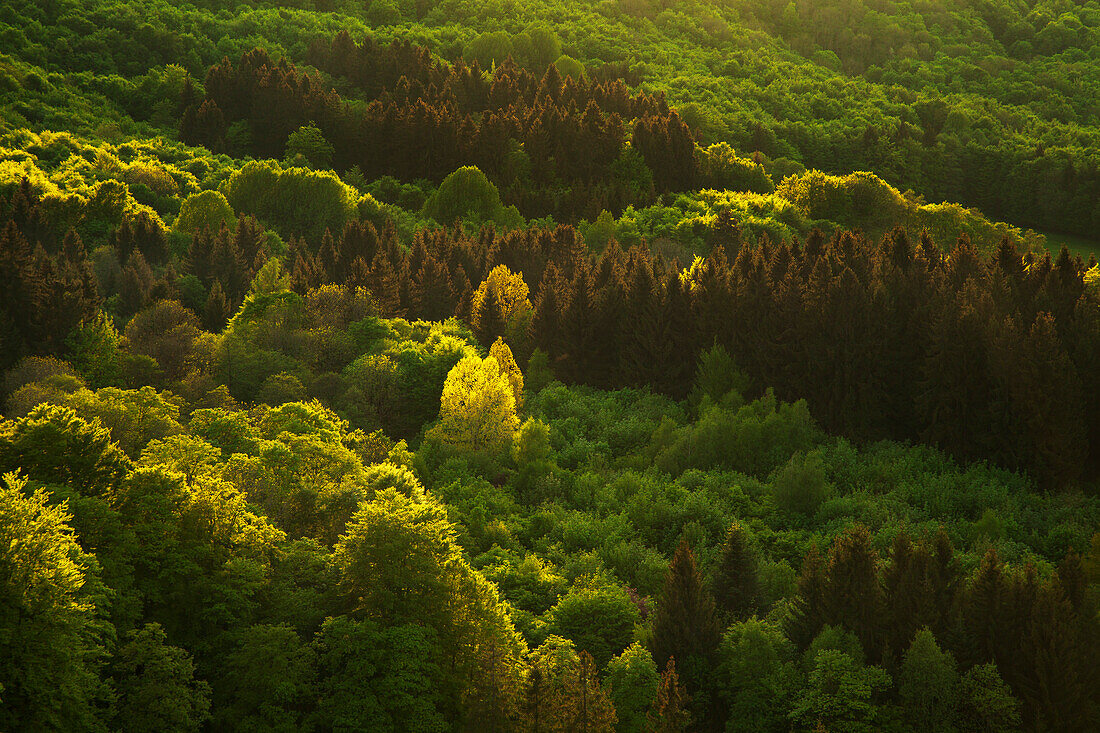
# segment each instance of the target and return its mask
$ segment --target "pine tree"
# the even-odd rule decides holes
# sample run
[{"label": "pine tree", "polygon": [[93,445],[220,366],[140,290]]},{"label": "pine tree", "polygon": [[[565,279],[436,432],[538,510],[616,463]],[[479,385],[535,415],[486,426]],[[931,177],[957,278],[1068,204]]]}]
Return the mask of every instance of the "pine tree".
[{"label": "pine tree", "polygon": [[563,296],[561,292],[562,285],[556,266],[551,262],[545,268],[532,320],[529,329],[529,334],[536,347],[541,349],[552,359],[556,359],[563,351],[561,320],[563,316]]},{"label": "pine tree", "polygon": [[718,566],[715,571],[713,582],[713,592],[717,607],[723,615],[725,624],[746,619],[756,610],[759,591],[756,562],[749,545],[747,536],[740,524],[735,522],[729,528],[727,532]]},{"label": "pine tree", "polygon": [[962,594],[960,619],[965,649],[961,659],[966,666],[997,661],[997,651],[1002,641],[1004,606],[1006,594],[1005,581],[1002,566],[995,550],[991,547],[983,557],[972,579]]},{"label": "pine tree", "polygon": [[1018,659],[1013,659],[1013,666],[1018,666],[1023,683],[1018,685],[1025,707],[1024,720],[1031,720],[1030,727],[1040,730],[1087,730],[1095,721],[1098,710],[1097,685],[1100,680],[1094,655],[1098,649],[1095,639],[1082,635],[1082,627],[1057,578],[1039,586],[1031,609],[1029,626],[1022,639],[1022,653]]}]

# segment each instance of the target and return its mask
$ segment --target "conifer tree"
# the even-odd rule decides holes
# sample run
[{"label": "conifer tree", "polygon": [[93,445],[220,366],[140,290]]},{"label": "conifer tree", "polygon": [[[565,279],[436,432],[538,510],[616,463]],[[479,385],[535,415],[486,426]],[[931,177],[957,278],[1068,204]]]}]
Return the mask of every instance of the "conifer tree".
[{"label": "conifer tree", "polygon": [[756,562],[749,545],[747,536],[740,524],[735,522],[728,528],[722,548],[718,566],[715,570],[713,582],[713,592],[717,608],[724,618],[725,624],[746,619],[756,610],[759,589]]},{"label": "conifer tree", "polygon": [[473,303],[472,322],[472,328],[477,339],[483,344],[490,344],[503,335],[505,330],[505,324],[495,289],[489,288],[484,294]]},{"label": "conifer tree", "polygon": [[882,651],[880,634],[882,603],[878,575],[878,557],[871,544],[870,531],[860,523],[839,536],[834,542],[828,558],[826,599],[829,616],[828,623],[845,626],[859,637],[865,651],[871,659],[877,659]]},{"label": "conifer tree", "polygon": [[203,327],[207,330],[214,333],[220,333],[225,326],[232,313],[232,306],[222,289],[220,281],[215,280],[205,304],[202,316]]},{"label": "conifer tree", "polygon": [[826,603],[827,579],[824,559],[814,543],[804,559],[797,583],[798,591],[786,629],[787,635],[799,649],[807,648],[827,622]]},{"label": "conifer tree", "polygon": [[670,659],[676,658],[688,692],[692,697],[694,714],[701,720],[706,719],[714,723],[709,692],[713,679],[711,669],[720,639],[720,627],[714,601],[705,587],[692,551],[686,540],[681,540],[670,564],[654,617],[651,649],[655,663],[661,668],[667,666]]},{"label": "conifer tree", "polygon": [[675,659],[670,657],[666,666],[659,679],[657,695],[649,715],[649,730],[655,733],[684,733],[692,717],[687,709],[688,697],[680,684],[675,665]]}]

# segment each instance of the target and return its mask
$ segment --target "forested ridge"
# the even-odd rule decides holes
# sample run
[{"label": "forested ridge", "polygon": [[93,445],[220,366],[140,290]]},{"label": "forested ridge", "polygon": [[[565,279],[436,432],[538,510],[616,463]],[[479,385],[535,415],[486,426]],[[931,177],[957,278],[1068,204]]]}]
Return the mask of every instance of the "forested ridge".
[{"label": "forested ridge", "polygon": [[0,730],[225,731],[1085,731],[1100,727],[1100,397],[1100,268],[1090,250],[1098,230],[1100,5],[1058,2],[767,2],[354,0],[10,1],[0,11]]}]

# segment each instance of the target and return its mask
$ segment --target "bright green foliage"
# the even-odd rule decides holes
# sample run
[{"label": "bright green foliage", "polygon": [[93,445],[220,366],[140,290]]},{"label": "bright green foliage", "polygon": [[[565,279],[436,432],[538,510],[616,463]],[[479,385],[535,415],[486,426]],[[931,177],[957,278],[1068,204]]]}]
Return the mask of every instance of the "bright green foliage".
[{"label": "bright green foliage", "polygon": [[754,618],[731,625],[724,635],[719,651],[720,664],[716,673],[720,683],[719,695],[729,706],[728,731],[746,731],[785,730],[788,724],[783,712],[788,706],[797,684],[797,675],[793,660],[793,647],[777,627]]},{"label": "bright green foliage", "polygon": [[512,456],[518,466],[523,467],[534,463],[546,461],[551,456],[550,429],[547,424],[535,418],[528,418],[520,427],[515,436],[512,448]]},{"label": "bright green foliage", "polygon": [[476,60],[483,69],[491,69],[496,64],[503,63],[513,52],[512,38],[508,33],[500,31],[479,34],[468,43],[463,55],[470,60]]},{"label": "bright green foliage", "polygon": [[95,671],[103,654],[96,625],[96,610],[86,584],[94,559],[80,550],[68,524],[70,517],[63,506],[50,506],[46,491],[27,492],[25,481],[12,472],[0,477],[0,630],[0,710],[6,727],[12,730],[105,730],[95,713],[100,683]]},{"label": "bright green foliage", "polygon": [[959,689],[959,679],[954,659],[950,653],[941,650],[932,633],[925,628],[917,633],[903,659],[898,679],[899,694],[907,712],[915,726],[922,731],[947,731],[953,729]]},{"label": "bright green foliage", "polygon": [[508,451],[519,425],[512,388],[506,375],[502,373],[493,356],[482,360],[474,355],[461,360],[448,375],[443,390],[438,423],[429,431],[429,436],[461,452],[499,455]]},{"label": "bright green foliage", "polygon": [[130,469],[131,462],[112,440],[110,432],[94,419],[90,424],[79,417],[71,409],[43,404],[35,408],[27,417],[5,425],[0,430],[0,471],[23,470],[31,479],[45,483],[67,484],[84,494],[99,495],[116,485]]},{"label": "bright green foliage", "polygon": [[93,388],[116,386],[120,377],[120,353],[119,348],[120,334],[106,315],[101,310],[92,321],[83,323],[71,334],[66,343],[70,363],[84,378],[87,384]]},{"label": "bright green foliage", "polygon": [[795,452],[812,448],[821,438],[821,433],[811,417],[805,402],[801,401],[791,404],[779,404],[770,392],[760,400],[742,407],[735,412],[717,407],[708,410],[696,424],[677,430],[673,444],[656,456],[656,464],[666,471],[678,473],[690,468],[704,469],[727,468],[758,476],[765,475],[789,460]]},{"label": "bright green foliage", "polygon": [[522,218],[514,206],[505,207],[502,203],[497,188],[476,166],[465,166],[448,175],[424,204],[423,215],[447,226],[457,219],[467,220],[475,224],[488,223],[512,227],[522,225]]},{"label": "bright green foliage", "polygon": [[818,723],[829,729],[870,732],[878,729],[877,722],[880,711],[879,698],[892,683],[889,674],[881,668],[864,666],[848,655],[834,650],[823,650],[817,656],[808,677],[808,685],[795,700],[789,716],[794,725],[812,730]]},{"label": "bright green foliage", "polygon": [[775,187],[765,168],[758,162],[739,156],[727,142],[713,144],[697,151],[702,187],[707,188],[768,194],[774,191]]},{"label": "bright green foliage", "polygon": [[367,9],[365,17],[372,27],[378,28],[378,27],[398,24],[401,20],[401,11],[399,5],[393,0],[371,0]]},{"label": "bright green foliage", "polygon": [[325,139],[320,129],[312,124],[301,127],[288,136],[285,154],[286,161],[290,166],[305,164],[316,169],[330,168],[334,151],[333,145]]},{"label": "bright green foliage", "polygon": [[586,75],[584,66],[581,62],[570,56],[563,54],[554,61],[554,65],[562,78],[563,79],[570,77],[576,80],[580,80]]},{"label": "bright green foliage", "polygon": [[286,236],[305,235],[319,240],[325,229],[340,231],[346,222],[357,218],[356,202],[359,195],[330,171],[320,172],[294,167],[283,169],[275,162],[254,162],[246,164],[223,183],[220,190],[236,212],[255,215],[259,220],[275,227]]},{"label": "bright green foliage", "polygon": [[608,663],[605,685],[608,689],[608,693],[614,705],[618,720],[617,730],[623,733],[642,733],[647,730],[647,712],[657,696],[659,677],[656,667],[650,654],[639,642],[635,642]]},{"label": "bright green foliage", "polygon": [[750,385],[747,375],[740,371],[726,349],[721,344],[716,344],[710,349],[701,353],[696,373],[695,383],[691,395],[692,403],[704,405],[718,405],[730,409],[736,409],[742,406]]},{"label": "bright green foliage", "polygon": [[522,558],[509,558],[509,562],[487,566],[482,571],[484,575],[495,583],[503,595],[514,608],[537,614],[541,614],[551,608],[566,591],[568,585],[564,578],[550,565],[532,553]]},{"label": "bright green foliage", "polygon": [[151,387],[145,386],[138,390],[122,390],[115,388],[104,388],[93,392],[83,388],[65,399],[65,405],[85,420],[97,420],[110,431],[111,438],[129,455],[136,457],[149,441],[182,432],[183,428],[179,422],[179,406]]},{"label": "bright green foliage", "polygon": [[489,356],[495,359],[502,373],[507,377],[512,389],[517,412],[522,408],[523,402],[524,378],[507,343],[499,336],[489,349]]},{"label": "bright green foliage", "polygon": [[216,232],[224,225],[232,227],[236,221],[234,210],[221,192],[210,190],[191,195],[185,199],[173,224],[174,230],[194,235],[205,230]]},{"label": "bright green foliage", "polygon": [[579,650],[589,652],[599,667],[605,666],[613,656],[620,653],[632,640],[635,625],[640,621],[638,610],[622,588],[602,586],[590,579],[585,585],[576,585],[549,612],[550,627],[551,633],[573,640]]},{"label": "bright green foliage", "polygon": [[111,671],[117,697],[115,719],[125,730],[146,733],[169,730],[182,731],[199,731],[209,718],[210,688],[206,682],[194,678],[194,663],[186,651],[167,643],[164,629],[158,624],[152,623],[130,633],[112,658]]},{"label": "bright green foliage", "polygon": [[220,460],[222,452],[198,436],[181,434],[151,441],[142,451],[138,464],[143,466],[154,467],[158,466],[182,474],[189,483],[198,477],[217,477],[221,471]]},{"label": "bright green foliage", "polygon": [[423,623],[436,630],[441,653],[455,665],[457,693],[480,700],[486,716],[509,715],[517,685],[518,663],[524,647],[513,627],[506,605],[500,600],[496,589],[464,560],[455,541],[454,529],[442,506],[429,501],[416,501],[390,488],[377,493],[372,501],[362,504],[336,547],[334,559],[341,572],[341,589],[347,604],[356,616],[392,624]]}]

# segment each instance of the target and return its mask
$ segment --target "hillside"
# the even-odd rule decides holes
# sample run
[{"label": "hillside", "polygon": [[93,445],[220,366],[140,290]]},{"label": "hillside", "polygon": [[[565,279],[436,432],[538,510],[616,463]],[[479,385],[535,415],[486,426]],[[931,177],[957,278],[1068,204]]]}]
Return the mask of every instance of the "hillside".
[{"label": "hillside", "polygon": [[0,9],[0,663],[0,729],[127,731],[1088,731],[1100,723],[1100,264],[1100,3],[816,0],[780,2],[267,0],[7,0]]}]

